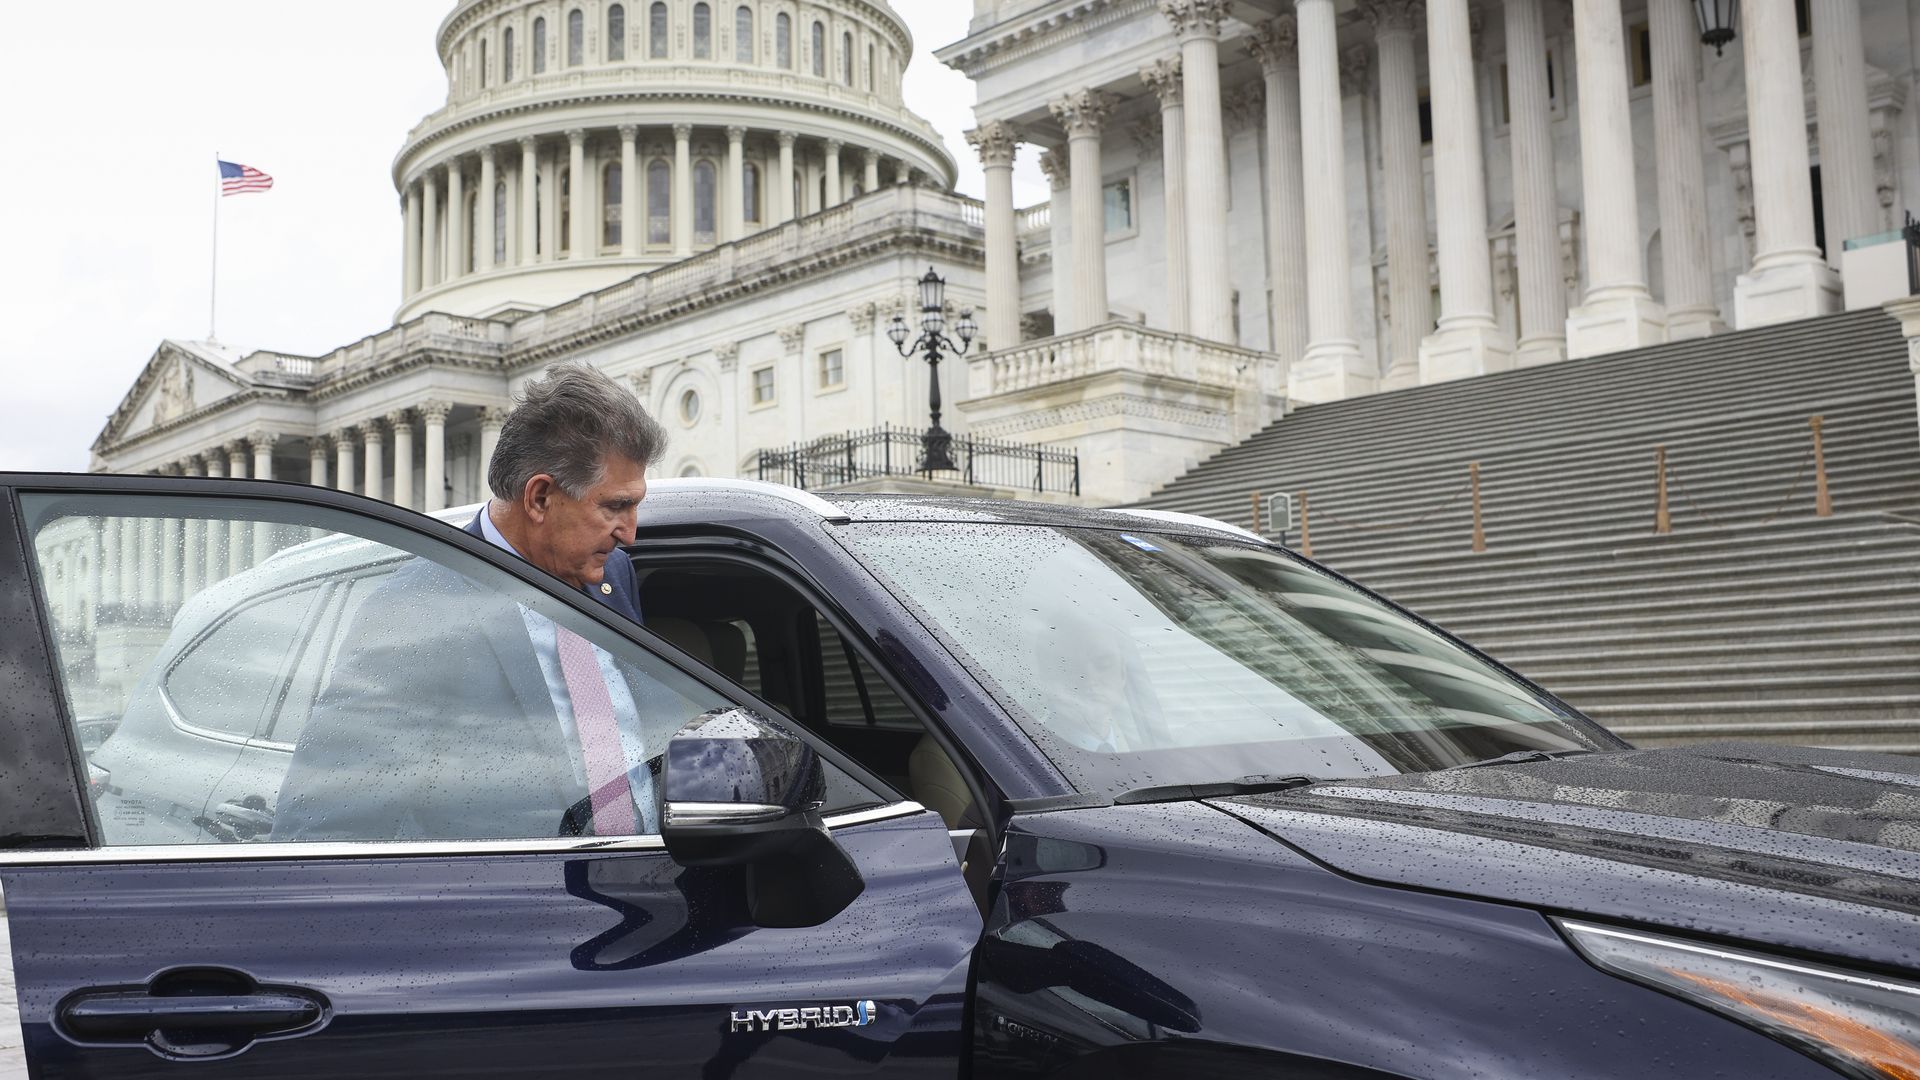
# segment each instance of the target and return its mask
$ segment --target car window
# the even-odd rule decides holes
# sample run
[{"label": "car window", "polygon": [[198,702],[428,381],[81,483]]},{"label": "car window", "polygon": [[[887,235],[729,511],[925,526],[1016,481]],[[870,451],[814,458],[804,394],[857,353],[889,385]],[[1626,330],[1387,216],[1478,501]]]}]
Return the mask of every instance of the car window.
[{"label": "car window", "polygon": [[[109,731],[88,756],[100,838],[108,845],[257,842],[507,839],[657,833],[661,756],[671,736],[688,722],[733,702],[548,593],[442,541],[356,514],[289,503],[155,496],[141,498],[29,495],[22,498],[43,582],[78,551],[96,558],[92,603],[48,605],[73,721]],[[829,810],[881,800],[829,764]],[[224,739],[189,730],[204,723]]]},{"label": "car window", "polygon": [[179,724],[208,733],[244,739],[262,731],[287,688],[286,666],[311,637],[307,620],[322,590],[317,584],[264,596],[229,613],[167,666],[162,692]]}]

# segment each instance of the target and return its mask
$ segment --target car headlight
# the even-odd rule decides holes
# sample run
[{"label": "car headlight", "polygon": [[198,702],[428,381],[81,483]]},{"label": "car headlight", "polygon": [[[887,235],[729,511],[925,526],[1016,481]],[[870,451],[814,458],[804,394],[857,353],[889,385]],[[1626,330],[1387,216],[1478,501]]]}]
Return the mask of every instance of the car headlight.
[{"label": "car headlight", "polygon": [[1555,920],[1581,954],[1600,969],[1648,985],[1747,1024],[1858,1080],[1920,1080],[1920,985],[1747,952],[1568,920]]}]

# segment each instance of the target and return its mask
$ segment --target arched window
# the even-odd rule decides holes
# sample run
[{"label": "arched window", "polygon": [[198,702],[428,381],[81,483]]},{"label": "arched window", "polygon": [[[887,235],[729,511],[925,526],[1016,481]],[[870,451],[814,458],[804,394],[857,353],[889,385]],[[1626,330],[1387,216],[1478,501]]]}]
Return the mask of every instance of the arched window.
[{"label": "arched window", "polygon": [[757,164],[747,163],[744,167],[742,181],[743,217],[746,222],[758,224],[763,221],[761,206],[761,173]]},{"label": "arched window", "polygon": [[544,225],[548,194],[545,190],[543,178],[537,171],[533,178],[535,193],[534,230],[535,253],[541,253],[546,251],[550,242],[545,235]]},{"label": "arched window", "polygon": [[817,21],[812,26],[812,72],[815,77],[826,78],[826,32],[823,24]]},{"label": "arched window", "polygon": [[851,88],[854,83],[854,55],[852,34],[843,32],[842,53],[842,68],[843,84]]},{"label": "arched window", "polygon": [[468,193],[464,198],[462,218],[459,224],[465,238],[464,246],[466,253],[464,272],[470,274],[476,270],[479,257],[477,241],[477,225],[480,193],[476,190]]},{"label": "arched window", "polygon": [[776,66],[783,70],[792,69],[792,44],[791,19],[787,13],[778,13],[776,20]]},{"label": "arched window", "polygon": [[547,64],[547,25],[544,17],[539,17],[533,22],[532,43],[532,55],[530,67],[533,74],[538,75],[545,72]]},{"label": "arched window", "polygon": [[602,173],[602,195],[603,217],[601,242],[603,246],[619,246],[622,242],[623,170],[620,163],[614,162],[605,166]]},{"label": "arched window", "polygon": [[481,89],[486,89],[489,84],[489,41],[483,37],[479,42],[479,80]]},{"label": "arched window", "polygon": [[803,198],[803,189],[802,180],[796,168],[792,181],[791,202],[791,209],[793,216],[797,217],[806,214]]},{"label": "arched window", "polygon": [[622,61],[625,56],[625,14],[623,5],[615,4],[608,8],[606,18],[606,56],[609,61]]},{"label": "arched window", "polygon": [[735,62],[745,64],[753,64],[755,48],[753,11],[748,7],[743,5],[736,10],[735,45]]},{"label": "arched window", "polygon": [[646,172],[647,228],[646,239],[649,244],[671,244],[671,175],[669,166],[664,160],[656,159],[647,166]]},{"label": "arched window", "polygon": [[569,169],[561,169],[558,175],[558,201],[559,219],[557,248],[562,253],[571,252],[572,212],[572,178]]},{"label": "arched window", "polygon": [[507,246],[508,236],[507,227],[508,193],[507,186],[504,180],[497,180],[493,195],[492,215],[493,219],[493,264],[504,265],[507,260]]},{"label": "arched window", "polygon": [[867,50],[866,75],[866,89],[870,92],[874,89],[876,70],[876,53],[875,46],[870,43]]},{"label": "arched window", "polygon": [[655,59],[666,59],[669,55],[669,16],[667,3],[662,2],[654,2],[649,9],[649,57]]},{"label": "arched window", "polygon": [[716,224],[716,171],[712,162],[703,160],[694,165],[694,240],[696,244],[710,245],[715,242]]},{"label": "arched window", "polygon": [[695,59],[711,59],[712,55],[711,40],[712,34],[710,6],[704,2],[694,4],[692,15],[693,29],[693,54]]},{"label": "arched window", "polygon": [[584,60],[584,13],[576,8],[567,15],[567,66],[580,66]]},{"label": "arched window", "polygon": [[501,51],[502,69],[502,83],[511,82],[515,74],[515,57],[514,53],[515,31],[511,26],[503,30]]}]

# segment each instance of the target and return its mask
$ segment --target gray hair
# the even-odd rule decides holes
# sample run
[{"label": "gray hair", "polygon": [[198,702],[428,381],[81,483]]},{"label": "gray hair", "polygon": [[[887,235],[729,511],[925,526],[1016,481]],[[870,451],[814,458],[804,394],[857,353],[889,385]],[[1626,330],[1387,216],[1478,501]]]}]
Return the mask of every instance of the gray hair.
[{"label": "gray hair", "polygon": [[664,455],[667,434],[632,394],[602,372],[581,362],[552,365],[545,376],[525,387],[501,429],[487,475],[488,485],[497,498],[517,501],[534,475],[548,473],[569,496],[580,498],[604,478],[606,458],[614,454],[646,467]]}]

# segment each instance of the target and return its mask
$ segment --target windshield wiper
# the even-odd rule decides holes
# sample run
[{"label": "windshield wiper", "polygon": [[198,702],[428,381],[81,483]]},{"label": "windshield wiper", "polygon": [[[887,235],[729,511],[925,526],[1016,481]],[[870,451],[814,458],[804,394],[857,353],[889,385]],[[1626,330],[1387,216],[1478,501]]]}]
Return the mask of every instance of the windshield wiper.
[{"label": "windshield wiper", "polygon": [[1459,770],[1519,763],[1545,761],[1593,753],[1595,751],[1583,749],[1548,750],[1531,749],[1512,752],[1495,757],[1446,767],[1438,771],[1455,771]]},{"label": "windshield wiper", "polygon": [[1327,781],[1329,778],[1300,775],[1279,776],[1267,775],[1249,775],[1234,781],[1195,784],[1151,786],[1133,789],[1114,796],[1113,805],[1123,805],[1193,800],[1255,794],[1289,790]]}]

